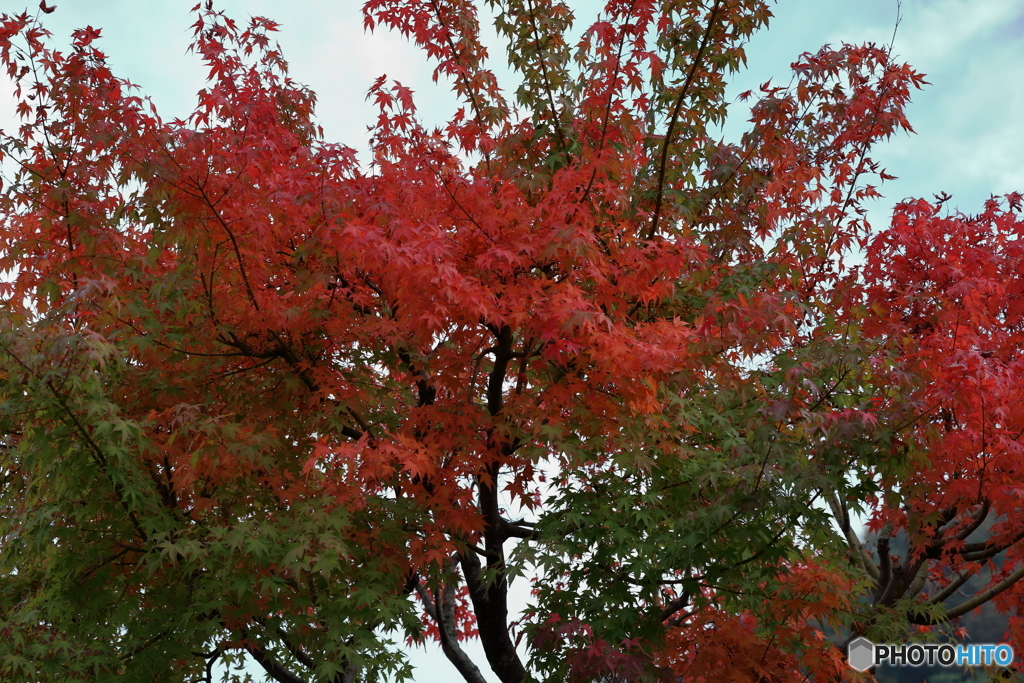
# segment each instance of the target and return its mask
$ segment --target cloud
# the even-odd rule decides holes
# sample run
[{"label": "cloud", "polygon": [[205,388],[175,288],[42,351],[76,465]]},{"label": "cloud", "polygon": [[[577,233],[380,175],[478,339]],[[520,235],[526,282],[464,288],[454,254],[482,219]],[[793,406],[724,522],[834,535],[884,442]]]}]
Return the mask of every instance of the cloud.
[{"label": "cloud", "polygon": [[1006,45],[1005,36],[1000,35],[1002,28],[1017,19],[1023,12],[1018,0],[918,0],[905,6],[906,20],[897,34],[896,52],[913,63],[929,64],[936,68],[956,68],[972,61],[987,47]]},{"label": "cloud", "polygon": [[[888,197],[871,208],[871,220],[877,227],[886,224],[892,204],[906,197],[930,197],[941,190],[954,194],[956,204],[966,211],[977,211],[987,196],[1024,188],[1024,126],[1024,93],[1016,85],[1024,81],[1024,8],[1018,0],[905,0],[902,4],[903,19],[896,34],[894,48],[897,57],[925,74],[931,85],[915,94],[907,112],[917,135],[901,135],[877,146],[871,154],[899,179],[885,184],[881,191]],[[896,0],[863,0],[855,4],[838,0],[794,0],[776,5],[777,15],[770,29],[752,39],[748,51],[750,70],[735,79],[729,91],[734,94],[772,78],[777,82],[789,80],[788,66],[801,52],[817,50],[823,44],[872,42],[887,45],[892,38],[896,15]],[[725,132],[732,138],[745,128],[739,107]]]},{"label": "cloud", "polygon": [[327,137],[358,147],[367,139],[366,129],[376,118],[376,108],[365,100],[366,91],[378,77],[387,74],[389,81],[397,81],[415,90],[415,99],[421,116],[428,125],[438,125],[449,118],[458,105],[445,83],[434,84],[431,77],[434,64],[427,61],[424,53],[405,38],[379,25],[374,32],[364,31],[359,3],[312,2],[289,11],[278,36],[294,77],[310,86],[318,94],[318,112]]},{"label": "cloud", "polygon": [[898,200],[906,196],[926,196],[942,190],[954,194],[956,204],[966,211],[975,212],[989,195],[1024,189],[1024,168],[1019,161],[1024,155],[1024,131],[1018,122],[1024,119],[1024,94],[1015,85],[1024,81],[1024,44],[1020,32],[1006,29],[1022,23],[1024,8],[1015,0],[920,0],[905,5],[905,17],[896,39],[895,50],[899,56],[926,74],[931,85],[916,96],[907,113],[918,134],[893,140],[880,150],[880,157],[900,179],[885,193]]}]

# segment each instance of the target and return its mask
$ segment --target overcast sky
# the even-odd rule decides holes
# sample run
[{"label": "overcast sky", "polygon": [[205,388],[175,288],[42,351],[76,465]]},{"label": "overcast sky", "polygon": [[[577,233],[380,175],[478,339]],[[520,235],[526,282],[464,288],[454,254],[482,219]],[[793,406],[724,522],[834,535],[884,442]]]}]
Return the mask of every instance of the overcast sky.
[{"label": "overcast sky", "polygon": [[[895,53],[925,74],[931,85],[917,94],[908,114],[917,134],[897,137],[876,149],[874,155],[898,179],[882,187],[885,197],[870,211],[873,225],[883,226],[894,203],[906,197],[930,197],[939,191],[953,194],[952,204],[969,213],[977,212],[988,195],[1024,190],[1024,31],[1024,0],[903,0],[903,20],[895,39]],[[291,75],[319,94],[318,114],[327,139],[363,149],[375,111],[363,98],[374,79],[383,74],[412,88],[426,124],[442,124],[457,106],[443,85],[430,83],[431,66],[420,52],[395,34],[363,32],[358,0],[217,0],[215,5],[241,20],[252,14],[263,15],[283,24],[277,37],[291,66]],[[103,29],[102,46],[115,73],[141,86],[141,93],[152,98],[164,119],[190,114],[205,74],[198,58],[185,52],[191,36],[189,8],[199,0],[54,0],[59,9],[45,19],[56,40],[66,45],[71,29],[88,25]],[[866,42],[889,44],[897,14],[896,0],[781,0],[773,9],[776,16],[768,30],[756,36],[748,48],[749,70],[736,78],[729,92],[733,95],[771,79],[788,83],[790,63],[803,51],[815,51],[825,43]],[[437,652],[415,657],[417,683],[449,683],[457,674]],[[595,1],[571,2],[579,26],[588,25],[594,16]],[[0,127],[9,127],[13,119],[11,101],[0,99]],[[22,0],[0,0],[0,12],[20,12],[26,5]],[[745,117],[738,107],[727,132],[735,133]],[[473,649],[480,668],[490,675],[481,651]],[[505,50],[496,46],[491,55],[500,58]]]}]

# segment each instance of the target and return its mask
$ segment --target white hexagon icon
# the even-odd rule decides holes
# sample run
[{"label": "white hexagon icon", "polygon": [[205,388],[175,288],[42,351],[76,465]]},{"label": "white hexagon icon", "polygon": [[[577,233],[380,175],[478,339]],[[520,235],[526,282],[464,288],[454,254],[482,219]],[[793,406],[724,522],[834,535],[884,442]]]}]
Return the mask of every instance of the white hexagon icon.
[{"label": "white hexagon icon", "polygon": [[848,661],[850,666],[854,669],[862,672],[868,670],[874,663],[874,644],[865,638],[860,637],[850,642],[848,649]]}]

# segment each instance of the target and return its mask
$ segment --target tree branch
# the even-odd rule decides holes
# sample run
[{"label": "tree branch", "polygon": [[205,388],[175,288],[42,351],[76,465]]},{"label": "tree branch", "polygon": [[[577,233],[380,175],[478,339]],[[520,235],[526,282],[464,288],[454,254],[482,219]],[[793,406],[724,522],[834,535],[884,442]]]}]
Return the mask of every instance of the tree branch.
[{"label": "tree branch", "polygon": [[870,555],[852,528],[847,507],[834,492],[826,497],[833,514],[843,533],[852,554],[852,559],[856,565],[860,567],[872,578],[878,580],[879,572]]},{"label": "tree branch", "polygon": [[682,105],[694,80],[697,69],[702,59],[709,42],[722,0],[716,0],[711,12],[704,35],[685,82],[676,101],[670,120],[663,143],[656,192],[656,202],[651,225],[647,235],[648,240],[653,239],[657,232],[663,200],[665,178],[668,161],[669,149]]},{"label": "tree branch", "polygon": [[[484,579],[481,562],[474,552],[460,553],[461,565],[475,613],[481,642],[490,667],[503,683],[519,683],[525,679],[527,674],[508,632],[507,583],[503,555],[490,558],[487,568],[495,571],[495,578],[489,582]],[[491,555],[493,541],[488,543],[488,554]]]},{"label": "tree branch", "polygon": [[966,571],[961,573],[944,588],[938,593],[930,598],[926,604],[930,605],[934,605],[942,603],[954,593],[969,580],[972,574]]},{"label": "tree branch", "polygon": [[1024,576],[1024,566],[1022,566],[1001,581],[957,606],[947,610],[945,614],[936,619],[922,614],[911,615],[911,623],[926,625],[933,625],[955,619],[984,604],[1012,586]]},{"label": "tree branch", "polygon": [[261,648],[256,645],[248,644],[244,647],[252,657],[266,672],[269,676],[279,683],[308,683],[306,680],[290,672]]},{"label": "tree branch", "polygon": [[690,602],[691,596],[688,591],[684,591],[681,595],[664,607],[660,615],[661,622],[662,621],[668,620],[681,610],[688,606]]},{"label": "tree branch", "polygon": [[503,386],[509,363],[512,359],[513,334],[511,328],[506,325],[499,328],[490,324],[489,328],[495,335],[497,341],[494,351],[494,364],[488,380],[487,393],[487,404],[490,415],[495,416],[500,413],[503,403]]},{"label": "tree branch", "polygon": [[476,665],[459,645],[457,631],[455,627],[454,598],[454,591],[444,586],[439,589],[440,596],[432,597],[421,582],[417,582],[415,589],[423,604],[427,613],[438,625],[442,648],[445,655],[468,683],[487,683],[485,679]]}]

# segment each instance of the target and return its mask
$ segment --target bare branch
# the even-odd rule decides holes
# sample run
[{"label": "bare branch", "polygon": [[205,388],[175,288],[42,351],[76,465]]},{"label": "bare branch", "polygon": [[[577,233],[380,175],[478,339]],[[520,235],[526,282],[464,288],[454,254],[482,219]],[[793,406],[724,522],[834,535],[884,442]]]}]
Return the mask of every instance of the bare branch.
[{"label": "bare branch", "polygon": [[968,581],[972,574],[966,571],[961,573],[942,590],[930,598],[927,604],[934,605],[942,603]]},{"label": "bare branch", "polygon": [[1001,581],[957,606],[949,609],[940,617],[934,618],[921,614],[911,615],[911,622],[917,624],[932,625],[952,620],[964,615],[987,602],[1012,586],[1024,576],[1024,566],[1022,566]]},{"label": "bare branch", "polygon": [[870,555],[852,528],[848,508],[834,492],[826,497],[834,517],[843,533],[851,552],[853,561],[860,567],[872,578],[878,580],[879,572]]},{"label": "bare branch", "polygon": [[250,644],[245,646],[251,657],[266,671],[267,675],[279,683],[307,683],[306,680],[294,674],[289,671],[261,648],[255,645]]}]

